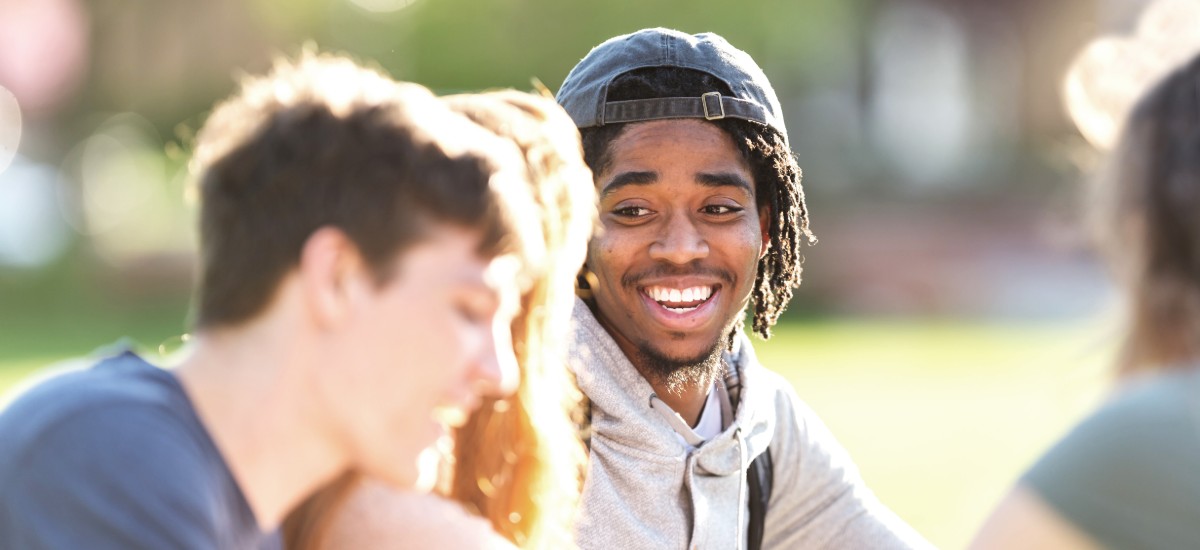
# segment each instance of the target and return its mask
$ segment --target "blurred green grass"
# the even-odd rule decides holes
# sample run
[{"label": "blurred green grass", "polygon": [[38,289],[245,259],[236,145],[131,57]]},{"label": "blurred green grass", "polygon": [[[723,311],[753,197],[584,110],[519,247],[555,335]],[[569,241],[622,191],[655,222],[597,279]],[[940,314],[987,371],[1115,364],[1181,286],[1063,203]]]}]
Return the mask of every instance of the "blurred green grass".
[{"label": "blurred green grass", "polygon": [[1097,402],[1109,381],[1107,366],[1113,350],[1104,319],[1049,323],[972,323],[849,320],[785,325],[770,341],[757,344],[761,362],[785,375],[851,454],[867,482],[883,502],[940,548],[964,548],[982,521],[1015,480],[1038,455]]},{"label": "blurred green grass", "polygon": [[[756,341],[762,363],[784,374],[851,453],[866,480],[883,502],[940,548],[963,548],[982,520],[1023,469],[1097,401],[1108,382],[1105,366],[1112,351],[1101,322],[1013,323],[841,320],[805,320],[783,323],[769,342]],[[177,304],[137,317],[75,319],[54,329],[30,325],[14,333],[0,331],[0,395],[44,365],[82,354],[125,335],[151,353],[182,331],[182,306]]]}]

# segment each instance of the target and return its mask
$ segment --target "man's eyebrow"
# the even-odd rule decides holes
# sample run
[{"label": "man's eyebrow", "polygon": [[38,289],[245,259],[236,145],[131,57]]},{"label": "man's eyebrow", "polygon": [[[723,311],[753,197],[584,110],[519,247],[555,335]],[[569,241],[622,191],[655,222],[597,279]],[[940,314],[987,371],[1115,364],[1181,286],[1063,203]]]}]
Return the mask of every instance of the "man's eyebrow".
[{"label": "man's eyebrow", "polygon": [[745,179],[738,174],[730,172],[721,172],[717,173],[700,173],[696,175],[696,181],[704,185],[712,187],[720,187],[729,186],[741,188],[748,194],[753,196],[754,192],[752,185]]},{"label": "man's eyebrow", "polygon": [[[754,193],[753,185],[740,175],[732,172],[716,172],[714,173],[699,173],[694,177],[698,183],[710,187],[737,187],[753,197]],[[633,185],[648,185],[658,181],[658,173],[651,171],[630,171],[618,174],[611,179],[602,190],[601,195],[602,199],[626,186]]]},{"label": "man's eyebrow", "polygon": [[658,180],[658,176],[657,172],[649,171],[628,171],[616,175],[606,184],[601,193],[601,199],[628,185],[645,185],[653,183]]}]

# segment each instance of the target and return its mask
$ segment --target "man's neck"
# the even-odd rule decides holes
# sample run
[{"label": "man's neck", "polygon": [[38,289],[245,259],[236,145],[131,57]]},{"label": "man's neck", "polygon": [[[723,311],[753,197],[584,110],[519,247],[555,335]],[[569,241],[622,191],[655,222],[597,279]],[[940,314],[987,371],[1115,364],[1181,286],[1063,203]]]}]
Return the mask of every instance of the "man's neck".
[{"label": "man's neck", "polygon": [[648,360],[641,353],[636,344],[621,335],[619,331],[612,326],[602,314],[598,313],[594,300],[584,298],[584,303],[589,309],[592,315],[613,340],[638,373],[650,384],[659,398],[681,416],[688,425],[694,427],[698,422],[706,401],[707,396],[715,379],[715,375],[703,376],[693,380],[669,380],[647,365]]},{"label": "man's neck", "polygon": [[698,423],[712,385],[712,379],[687,384],[683,389],[673,384],[670,388],[663,382],[655,382],[652,377],[647,377],[644,371],[641,375],[649,382],[659,399],[680,415],[689,426],[695,427]]},{"label": "man's neck", "polygon": [[289,510],[322,484],[340,474],[346,461],[321,431],[321,422],[305,403],[308,392],[304,382],[288,372],[299,361],[307,361],[300,339],[286,338],[286,331],[277,331],[268,325],[204,334],[197,337],[193,354],[176,369],[177,375],[204,425],[217,446],[255,515],[261,529],[274,529]]}]

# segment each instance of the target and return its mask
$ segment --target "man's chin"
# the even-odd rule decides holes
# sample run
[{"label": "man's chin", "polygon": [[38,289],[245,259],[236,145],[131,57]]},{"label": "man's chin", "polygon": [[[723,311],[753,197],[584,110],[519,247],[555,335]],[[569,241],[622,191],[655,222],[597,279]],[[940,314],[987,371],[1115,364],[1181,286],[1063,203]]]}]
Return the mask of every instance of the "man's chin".
[{"label": "man's chin", "polygon": [[655,363],[664,367],[660,370],[669,371],[700,364],[710,360],[721,348],[719,343],[699,350],[688,350],[666,349],[658,347],[651,348],[643,347],[642,351],[643,355],[649,356]]},{"label": "man's chin", "polygon": [[709,346],[702,348],[699,352],[667,349],[647,343],[639,346],[639,358],[642,374],[653,382],[667,386],[668,391],[681,391],[687,388],[709,384],[722,373],[723,367],[721,360],[722,351],[728,347],[728,338],[719,338]]}]

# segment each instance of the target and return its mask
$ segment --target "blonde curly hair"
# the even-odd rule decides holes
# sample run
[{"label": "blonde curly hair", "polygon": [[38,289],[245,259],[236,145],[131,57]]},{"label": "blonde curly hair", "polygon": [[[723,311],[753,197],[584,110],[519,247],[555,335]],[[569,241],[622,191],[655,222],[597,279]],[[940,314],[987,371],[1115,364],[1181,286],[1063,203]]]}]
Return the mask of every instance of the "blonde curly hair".
[{"label": "blonde curly hair", "polygon": [[481,408],[457,434],[454,466],[448,496],[474,507],[501,534],[522,548],[562,548],[571,545],[570,529],[577,504],[585,453],[570,415],[578,408],[579,394],[565,367],[565,344],[574,299],[573,279],[583,263],[588,241],[597,223],[595,191],[591,172],[583,162],[579,134],[570,118],[552,99],[510,90],[444,97],[451,108],[502,137],[513,140],[524,153],[528,164],[531,191],[542,210],[541,223],[547,251],[552,251],[542,268],[544,274],[522,298],[523,313],[513,326],[514,347],[521,365],[521,383],[515,395]]},{"label": "blonde curly hair", "polygon": [[[520,548],[535,549],[573,547],[571,528],[578,503],[585,456],[577,424],[580,395],[565,366],[565,344],[574,298],[574,277],[584,261],[587,243],[597,225],[596,196],[591,172],[583,162],[579,133],[570,118],[551,98],[509,90],[451,96],[441,99],[448,107],[483,128],[516,145],[526,160],[528,191],[535,203],[545,252],[539,259],[525,255],[538,275],[522,293],[522,310],[512,324],[514,349],[521,367],[518,390],[508,398],[487,400],[455,434],[454,456],[447,457],[438,491],[488,521],[494,530]],[[282,526],[286,545],[290,550],[319,549],[334,517],[364,480],[352,471],[326,485],[289,514]]]}]

